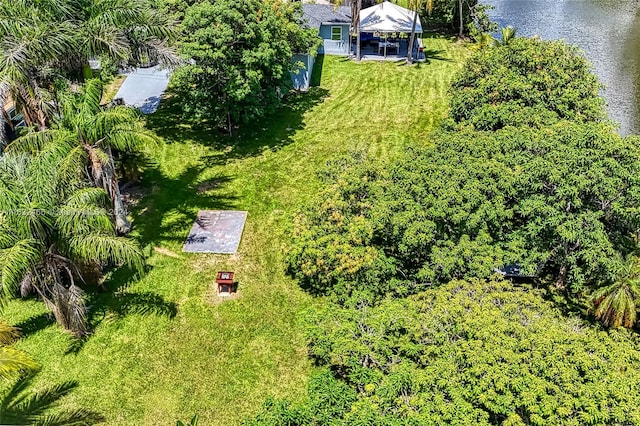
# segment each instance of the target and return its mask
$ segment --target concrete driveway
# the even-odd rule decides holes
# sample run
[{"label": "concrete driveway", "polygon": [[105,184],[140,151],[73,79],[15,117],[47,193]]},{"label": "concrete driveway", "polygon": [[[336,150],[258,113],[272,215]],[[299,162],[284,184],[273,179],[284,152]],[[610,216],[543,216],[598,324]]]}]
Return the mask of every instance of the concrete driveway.
[{"label": "concrete driveway", "polygon": [[139,68],[127,73],[124,73],[127,77],[114,98],[122,98],[125,104],[139,108],[143,114],[150,114],[156,111],[160,101],[167,87],[170,76],[170,71],[166,69],[161,69],[157,66],[148,68]]}]

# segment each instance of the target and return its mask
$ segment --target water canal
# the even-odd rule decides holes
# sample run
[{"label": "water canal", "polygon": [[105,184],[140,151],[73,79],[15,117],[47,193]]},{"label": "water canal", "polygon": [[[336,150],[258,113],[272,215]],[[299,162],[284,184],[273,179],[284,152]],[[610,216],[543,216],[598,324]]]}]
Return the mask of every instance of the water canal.
[{"label": "water canal", "polygon": [[516,27],[518,35],[531,36],[538,35],[545,39],[563,39],[580,47],[594,66],[594,71],[606,87],[603,92],[611,118],[620,124],[620,133],[624,135],[631,133],[640,134],[640,0],[483,0],[496,8],[490,12],[491,18],[501,26],[511,25]]}]

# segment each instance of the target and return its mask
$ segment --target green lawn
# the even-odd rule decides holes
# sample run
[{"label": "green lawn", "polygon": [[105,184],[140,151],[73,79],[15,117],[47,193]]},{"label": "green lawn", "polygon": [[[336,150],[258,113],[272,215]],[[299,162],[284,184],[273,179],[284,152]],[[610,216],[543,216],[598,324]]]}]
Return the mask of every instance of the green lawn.
[{"label": "green lawn", "polygon": [[[469,50],[440,37],[424,40],[430,62],[410,67],[392,63],[356,63],[339,57],[326,57],[316,75],[318,85],[307,94],[297,95],[277,116],[245,128],[230,138],[204,126],[182,125],[171,98],[149,120],[149,126],[163,138],[145,172],[142,185],[146,195],[133,210],[134,234],[150,253],[148,273],[134,283],[123,270],[109,277],[106,293],[92,294],[94,334],[80,345],[45,318],[43,305],[35,301],[14,301],[4,309],[4,318],[22,327],[26,336],[19,344],[44,365],[36,384],[78,380],[78,388],[64,401],[102,412],[110,425],[167,425],[199,413],[203,425],[233,425],[256,412],[267,395],[303,398],[308,375],[311,369],[298,314],[315,301],[302,291],[283,272],[282,247],[291,212],[318,189],[316,173],[329,160],[358,147],[379,156],[392,156],[408,144],[428,144],[428,135],[447,112],[447,84]],[[198,209],[244,209],[250,212],[239,252],[234,256],[186,255],[180,249]],[[238,299],[217,303],[211,289],[216,270],[234,269],[240,282]]]}]

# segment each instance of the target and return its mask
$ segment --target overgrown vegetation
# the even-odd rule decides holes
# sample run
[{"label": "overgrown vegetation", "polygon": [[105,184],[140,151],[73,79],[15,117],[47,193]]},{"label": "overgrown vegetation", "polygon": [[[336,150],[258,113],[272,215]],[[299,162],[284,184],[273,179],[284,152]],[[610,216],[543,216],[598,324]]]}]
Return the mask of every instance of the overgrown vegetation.
[{"label": "overgrown vegetation", "polygon": [[180,29],[182,34],[181,51],[191,63],[179,68],[172,79],[172,90],[180,97],[185,115],[197,119],[206,119],[230,132],[237,123],[247,123],[274,112],[282,103],[282,99],[291,86],[290,74],[293,53],[313,52],[318,43],[317,30],[301,28],[302,17],[300,4],[296,2],[249,0],[244,1],[222,0],[213,2],[208,1],[195,3],[186,7]]},{"label": "overgrown vegetation", "polygon": [[[302,399],[312,365],[308,359],[303,325],[298,321],[300,312],[314,303],[284,272],[285,264],[281,250],[292,211],[320,188],[316,174],[330,158],[337,158],[359,147],[375,157],[395,156],[409,142],[425,139],[446,114],[449,81],[468,53],[466,47],[441,38],[424,39],[430,64],[404,68],[392,63],[355,63],[335,57],[319,58],[311,93],[291,96],[273,116],[237,130],[232,138],[221,135],[217,128],[201,123],[185,123],[180,116],[179,98],[164,99],[158,112],[148,117],[148,127],[161,136],[139,186],[129,186],[126,196],[132,201],[132,237],[147,249],[149,269],[136,280],[125,270],[110,271],[104,282],[104,293],[87,286],[88,320],[93,332],[86,340],[73,340],[58,327],[53,326],[42,303],[32,299],[10,302],[1,314],[11,323],[21,326],[25,335],[16,345],[35,355],[44,368],[33,380],[34,390],[76,379],[78,388],[65,397],[65,406],[90,407],[104,415],[107,424],[163,424],[189,420],[197,413],[201,424],[238,425],[245,416],[256,414],[266,394]],[[189,255],[181,253],[182,244],[199,209],[233,209],[250,211],[239,253],[233,256]],[[234,270],[239,280],[239,298],[219,303],[212,294],[212,270]]]},{"label": "overgrown vegetation", "polygon": [[[595,315],[608,325],[635,325],[638,271],[636,258],[640,195],[638,137],[621,138],[607,122],[596,80],[583,56],[560,42],[512,38],[475,54],[454,82],[450,118],[433,137],[433,147],[409,148],[404,154],[384,163],[360,154],[330,163],[324,175],[325,188],[296,215],[291,243],[287,248],[290,272],[313,294],[329,296],[330,306],[311,309],[305,321],[311,356],[325,371],[309,383],[307,402],[268,399],[262,412],[246,424],[283,425],[333,424],[337,425],[476,424],[590,424],[637,423],[640,419],[635,403],[640,377],[627,371],[637,360],[638,344],[628,330],[606,332],[581,318],[592,299],[595,303]],[[523,275],[535,278],[548,292],[495,280],[495,273],[508,264],[517,264]],[[547,294],[561,294],[573,307],[573,312],[560,312],[542,298]]]},{"label": "overgrown vegetation", "polygon": [[543,299],[542,291],[501,282],[472,280],[452,282],[405,299],[388,299],[374,307],[343,307],[331,305],[311,311],[306,319],[311,356],[324,367],[309,383],[309,401],[303,405],[270,399],[265,405],[265,411],[246,425],[426,425],[449,424],[483,425],[610,424],[637,423],[640,419],[636,388],[640,382],[640,375],[631,367],[640,360],[637,346],[625,332],[603,332],[575,318],[568,318]]},{"label": "overgrown vegetation", "polygon": [[621,138],[606,125],[563,122],[543,130],[508,128],[495,133],[468,131],[438,134],[433,148],[413,150],[392,164],[377,164],[367,157],[331,164],[324,180],[325,186],[308,208],[297,217],[289,259],[291,270],[298,279],[317,294],[333,294],[343,298],[357,293],[369,300],[393,293],[404,295],[415,292],[425,285],[444,283],[455,278],[490,277],[498,267],[518,263],[525,275],[537,275],[574,295],[614,280],[624,257],[635,250],[634,231],[640,227],[636,207],[640,201],[640,156],[637,137]]}]

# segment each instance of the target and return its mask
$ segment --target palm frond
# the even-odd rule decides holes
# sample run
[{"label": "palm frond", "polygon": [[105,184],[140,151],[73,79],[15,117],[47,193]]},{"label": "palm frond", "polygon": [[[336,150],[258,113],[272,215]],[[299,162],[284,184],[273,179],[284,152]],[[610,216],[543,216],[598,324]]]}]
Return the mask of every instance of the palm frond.
[{"label": "palm frond", "polygon": [[4,346],[9,345],[15,342],[19,338],[20,334],[18,327],[14,327],[1,320],[0,321],[0,345]]},{"label": "palm frond", "polygon": [[105,142],[109,146],[120,151],[128,152],[132,152],[150,150],[157,145],[157,139],[151,133],[136,129],[134,130],[122,130],[111,133]]},{"label": "palm frond", "polygon": [[84,235],[92,233],[115,233],[115,229],[112,218],[105,209],[94,204],[79,204],[72,206],[65,206],[61,208],[56,218],[56,225],[64,238],[72,238],[77,235]]},{"label": "palm frond", "polygon": [[31,357],[24,352],[9,346],[2,346],[0,349],[0,376],[6,379],[14,377],[26,371],[38,369],[39,365]]},{"label": "palm frond", "polygon": [[102,188],[88,187],[74,191],[67,199],[65,205],[72,208],[77,208],[90,205],[99,206],[105,206],[108,200],[108,196]]},{"label": "palm frond", "polygon": [[93,233],[75,237],[70,240],[69,247],[74,256],[87,262],[112,263],[118,265],[125,265],[138,271],[142,270],[143,262],[143,255],[136,243],[126,238],[112,235],[97,234]]},{"label": "palm frond", "polygon": [[44,415],[33,424],[36,426],[88,426],[104,422],[105,420],[104,416],[94,411],[83,409],[66,409],[56,413]]},{"label": "palm frond", "polygon": [[19,285],[26,273],[37,265],[42,260],[43,254],[43,248],[40,242],[34,239],[25,239],[16,243],[11,247],[0,250],[0,290],[5,298],[15,293]]}]

